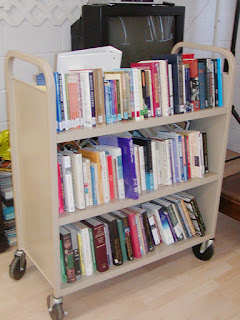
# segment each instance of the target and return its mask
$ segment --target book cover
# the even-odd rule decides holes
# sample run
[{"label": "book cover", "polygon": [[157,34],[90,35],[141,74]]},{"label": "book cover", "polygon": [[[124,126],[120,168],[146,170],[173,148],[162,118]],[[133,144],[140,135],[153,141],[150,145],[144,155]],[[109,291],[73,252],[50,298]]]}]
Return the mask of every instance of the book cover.
[{"label": "book cover", "polygon": [[198,62],[198,66],[199,80],[199,93],[200,109],[205,109],[206,107],[206,92],[205,75],[205,67],[203,62]]},{"label": "book cover", "polygon": [[84,193],[85,195],[84,186],[83,171],[82,154],[76,153],[75,153],[70,154],[70,155],[72,170],[73,184],[74,196],[75,204],[76,208],[80,209],[84,209],[85,207],[85,200]]},{"label": "book cover", "polygon": [[93,69],[93,76],[94,90],[95,106],[96,116],[96,120],[97,124],[104,124],[105,122],[105,109],[104,94],[103,77],[103,73],[101,68],[96,68],[98,69]]},{"label": "book cover", "polygon": [[191,102],[193,106],[193,111],[197,111],[200,110],[199,93],[199,84],[198,65],[198,60],[196,59],[183,59],[183,64],[189,64],[190,66],[190,79],[191,97]]},{"label": "book cover", "polygon": [[155,216],[155,215],[151,213],[146,211],[147,215],[147,217],[151,233],[152,238],[155,246],[159,245],[161,242],[161,237],[160,233]]},{"label": "book cover", "polygon": [[62,281],[63,283],[67,281],[66,273],[65,268],[64,256],[63,252],[63,248],[61,238],[60,241],[60,266]]},{"label": "book cover", "polygon": [[55,87],[56,93],[56,112],[57,118],[56,116],[57,122],[57,131],[61,132],[62,131],[63,131],[62,114],[62,108],[61,104],[60,89],[59,80],[59,76],[58,72],[54,72]]},{"label": "book cover", "polygon": [[223,106],[223,89],[222,78],[222,74],[221,59],[219,58],[215,59],[217,60],[217,76],[218,92],[218,106],[221,107]]},{"label": "book cover", "polygon": [[58,169],[58,202],[59,214],[64,213],[64,208],[63,193],[62,189],[61,174],[60,166],[59,162],[57,163]]}]

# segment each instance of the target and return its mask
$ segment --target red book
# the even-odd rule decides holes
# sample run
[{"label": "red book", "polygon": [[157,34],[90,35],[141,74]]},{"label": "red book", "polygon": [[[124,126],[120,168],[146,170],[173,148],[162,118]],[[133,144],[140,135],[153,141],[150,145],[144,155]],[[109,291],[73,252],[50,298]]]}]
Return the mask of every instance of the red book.
[{"label": "red book", "polygon": [[58,200],[59,214],[65,213],[64,212],[64,207],[63,196],[62,183],[61,174],[60,165],[61,164],[57,163],[58,169]]},{"label": "red book", "polygon": [[107,155],[108,172],[109,179],[109,183],[110,197],[111,201],[113,199],[115,199],[114,183],[113,176],[113,172],[112,157],[111,155]]},{"label": "red book", "polygon": [[92,229],[94,246],[97,269],[99,272],[103,272],[108,270],[108,264],[106,248],[106,244],[103,224],[98,220],[94,218],[88,218],[90,219],[82,220],[82,221],[85,225]]},{"label": "red book", "polygon": [[194,59],[194,54],[182,54],[182,58],[183,60],[186,59],[184,60],[189,59]]},{"label": "red book", "polygon": [[199,91],[199,84],[198,65],[198,60],[196,59],[183,59],[183,64],[189,64],[190,66],[190,79],[191,97],[191,102],[193,106],[193,110],[196,111],[200,110]]},{"label": "red book", "polygon": [[137,228],[135,216],[135,213],[130,211],[126,209],[121,209],[120,211],[126,214],[128,218],[128,221],[130,229],[130,233],[131,241],[133,252],[135,258],[139,258],[142,256],[140,247],[140,243],[139,241]]},{"label": "red book", "polygon": [[159,94],[159,81],[158,70],[159,66],[158,62],[152,61],[154,62],[146,62],[142,61],[144,62],[135,63],[131,63],[131,68],[136,68],[140,69],[149,70],[151,71],[152,89],[153,101],[154,117],[156,117],[161,116],[161,112]]}]

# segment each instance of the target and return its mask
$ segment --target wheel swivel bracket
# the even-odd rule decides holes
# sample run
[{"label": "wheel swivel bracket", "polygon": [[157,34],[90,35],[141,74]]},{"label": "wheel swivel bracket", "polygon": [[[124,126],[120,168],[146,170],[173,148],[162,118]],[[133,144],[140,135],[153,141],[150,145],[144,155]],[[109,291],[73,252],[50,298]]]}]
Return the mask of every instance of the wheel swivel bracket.
[{"label": "wheel swivel bracket", "polygon": [[214,243],[214,239],[210,239],[202,243],[200,249],[200,253],[202,254],[206,251],[208,247],[212,245]]},{"label": "wheel swivel bracket", "polygon": [[25,255],[25,254],[23,250],[19,250],[17,249],[15,253],[15,257],[20,257],[20,271],[23,271],[24,270],[25,258],[26,260]]}]

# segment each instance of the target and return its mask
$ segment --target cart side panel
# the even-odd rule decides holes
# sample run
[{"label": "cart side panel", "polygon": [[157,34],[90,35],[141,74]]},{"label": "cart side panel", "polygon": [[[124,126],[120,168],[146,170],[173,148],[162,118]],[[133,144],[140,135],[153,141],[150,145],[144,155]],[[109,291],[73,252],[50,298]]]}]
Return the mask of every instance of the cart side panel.
[{"label": "cart side panel", "polygon": [[51,150],[49,113],[48,108],[47,94],[43,91],[38,89],[33,86],[15,79],[13,79],[13,83],[15,114],[15,137],[16,141],[13,156],[16,155],[15,163],[13,175],[18,181],[20,188],[19,192],[18,203],[15,203],[17,216],[19,212],[21,221],[21,230],[18,230],[21,234],[23,245],[23,250],[27,253],[50,283],[53,284],[55,277],[55,256],[54,229],[52,215],[56,208],[52,200],[57,194],[56,184],[52,185],[52,155],[57,150]]}]

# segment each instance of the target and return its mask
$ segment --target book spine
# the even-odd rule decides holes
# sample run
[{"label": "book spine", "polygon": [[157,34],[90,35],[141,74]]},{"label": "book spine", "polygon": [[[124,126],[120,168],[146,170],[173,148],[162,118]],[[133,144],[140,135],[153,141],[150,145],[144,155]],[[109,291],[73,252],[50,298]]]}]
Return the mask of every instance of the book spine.
[{"label": "book spine", "polygon": [[83,176],[84,186],[85,202],[86,207],[90,205],[89,193],[88,178],[87,171],[88,173],[88,165],[86,159],[83,159]]},{"label": "book spine", "polygon": [[83,127],[84,126],[83,111],[83,99],[82,95],[81,84],[80,73],[77,73],[77,88],[78,104],[78,109],[79,119],[79,123],[80,127]]},{"label": "book spine", "polygon": [[171,231],[167,217],[163,211],[162,207],[159,211],[160,221],[161,222],[160,227],[161,228],[160,231],[162,238],[163,242],[164,242],[168,245],[174,243],[174,239]]},{"label": "book spine", "polygon": [[137,213],[135,216],[135,218],[137,229],[138,238],[140,246],[140,250],[142,255],[145,254],[146,254],[145,247],[144,245],[142,232],[139,216]]},{"label": "book spine", "polygon": [[130,261],[134,260],[134,256],[132,246],[130,234],[130,229],[127,216],[125,218],[124,216],[122,221],[124,233],[125,243],[127,254],[127,259]]},{"label": "book spine", "polygon": [[195,198],[193,198],[192,202],[193,206],[195,209],[199,218],[199,220],[201,224],[202,228],[204,232],[206,231],[206,227],[203,220],[201,213],[198,206],[197,202]]},{"label": "book spine", "polygon": [[217,58],[217,74],[218,90],[218,106],[221,107],[223,106],[223,96],[222,79],[222,74],[221,63],[221,59],[219,58]]},{"label": "book spine", "polygon": [[147,93],[147,99],[148,113],[148,117],[152,117],[154,116],[153,103],[152,85],[151,72],[150,70],[149,70],[145,70],[146,87]]},{"label": "book spine", "polygon": [[138,190],[138,194],[142,193],[141,192],[141,182],[140,171],[139,154],[139,146],[135,145],[134,146],[134,152],[135,164],[136,174],[137,180]]},{"label": "book spine", "polygon": [[76,281],[76,277],[74,263],[74,256],[72,248],[71,234],[70,232],[67,234],[61,234],[61,239],[63,248],[64,258],[66,270],[67,282],[70,283],[74,282]]},{"label": "book spine", "polygon": [[145,70],[141,70],[142,89],[143,101],[143,112],[144,118],[148,118],[149,99],[147,98],[149,98],[148,94],[148,90],[146,80],[146,75]]},{"label": "book spine", "polygon": [[133,213],[132,215],[128,214],[128,221],[130,229],[130,233],[131,241],[133,252],[134,258],[139,258],[142,256],[140,247],[140,243],[139,241],[137,227],[135,217],[135,216]]},{"label": "book spine", "polygon": [[114,79],[112,80],[110,80],[111,92],[111,107],[110,107],[112,111],[112,123],[116,123],[118,120],[118,112],[117,95],[117,83],[119,86],[119,81]]},{"label": "book spine", "polygon": [[93,126],[92,119],[92,113],[91,98],[91,94],[89,76],[89,72],[81,72],[80,76],[81,82],[82,97],[83,105],[83,123],[84,127],[91,127]]},{"label": "book spine", "polygon": [[148,252],[148,246],[145,230],[143,220],[142,214],[139,214],[140,225],[142,233],[144,248],[145,253],[147,254]]},{"label": "book spine", "polygon": [[172,221],[169,214],[168,210],[165,208],[164,207],[163,212],[165,215],[167,219],[169,226],[170,229],[175,243],[176,242],[178,241],[178,240],[174,227],[172,223]]},{"label": "book spine", "polygon": [[205,80],[205,70],[204,63],[202,62],[198,62],[198,66],[199,80],[199,93],[200,109],[205,109],[206,107],[206,101],[205,96],[206,98],[205,89],[205,85],[206,87]]},{"label": "book spine", "polygon": [[123,224],[121,220],[119,219],[117,219],[117,224],[118,230],[120,241],[121,250],[122,254],[123,262],[128,260],[127,255],[126,247],[125,242],[124,235]]},{"label": "book spine", "polygon": [[105,114],[104,95],[103,76],[102,69],[100,68],[96,69],[93,69],[93,74],[94,92],[95,104],[96,120],[97,124],[101,124],[105,123]]},{"label": "book spine", "polygon": [[112,252],[110,240],[109,228],[108,224],[104,223],[103,222],[104,227],[104,231],[106,246],[106,252],[107,256],[108,266],[112,266],[113,264]]},{"label": "book spine", "polygon": [[155,216],[153,215],[148,215],[148,220],[152,236],[153,240],[155,246],[159,245],[161,242],[161,238],[160,233]]},{"label": "book spine", "polygon": [[181,217],[183,221],[188,234],[189,239],[190,238],[193,237],[192,227],[189,223],[189,217],[185,210],[186,208],[183,200],[180,200],[180,207],[179,205],[180,211],[179,209],[181,216]]},{"label": "book spine", "polygon": [[107,157],[108,174],[109,180],[109,185],[110,197],[111,201],[113,199],[115,199],[114,187],[113,176],[112,158],[112,157],[113,156],[109,155]]},{"label": "book spine", "polygon": [[167,60],[161,60],[159,61],[160,73],[160,80],[161,92],[162,116],[169,116],[170,113],[169,112],[170,107],[169,102],[169,95],[168,76],[168,64]]},{"label": "book spine", "polygon": [[141,215],[144,228],[146,239],[148,251],[151,252],[154,250],[154,246],[153,239],[151,233],[150,227],[147,215],[147,213],[146,211],[141,214]]},{"label": "book spine", "polygon": [[93,200],[93,205],[97,205],[98,204],[97,197],[97,188],[96,179],[95,168],[92,164],[90,167],[91,175],[92,188]]},{"label": "book spine", "polygon": [[110,108],[109,94],[110,86],[110,81],[108,80],[104,80],[104,89],[105,105],[105,118],[106,124],[110,124],[112,122],[112,118]]},{"label": "book spine", "polygon": [[208,171],[208,155],[207,140],[207,136],[206,132],[202,132],[203,145],[204,161],[205,172],[207,173]]},{"label": "book spine", "polygon": [[61,238],[60,240],[60,265],[61,275],[62,281],[63,283],[67,281],[65,264],[64,259],[63,248]]},{"label": "book spine", "polygon": [[218,86],[218,81],[217,66],[217,59],[213,59],[213,64],[214,74],[214,78],[215,94],[215,106],[219,106],[219,101]]},{"label": "book spine", "polygon": [[142,191],[145,191],[147,187],[146,186],[146,180],[145,167],[144,152],[144,148],[143,146],[139,146],[139,157],[140,173],[141,187]]},{"label": "book spine", "polygon": [[64,205],[63,198],[62,185],[61,178],[60,165],[58,161],[58,163],[58,191],[58,200],[59,214],[65,213],[64,212]]},{"label": "book spine", "polygon": [[103,189],[103,197],[104,203],[109,203],[110,198],[109,181],[108,173],[107,162],[106,156],[105,152],[100,152],[101,170],[102,185]]},{"label": "book spine", "polygon": [[89,233],[88,228],[84,228],[86,229],[81,230],[81,235],[83,254],[83,259],[85,268],[85,272],[86,276],[89,276],[93,274],[93,266],[91,250]]},{"label": "book spine", "polygon": [[70,231],[71,233],[72,246],[74,258],[74,263],[76,278],[76,280],[79,280],[80,278],[81,272],[80,263],[79,246],[78,247],[77,233],[75,229],[71,227]]},{"label": "book spine", "polygon": [[75,74],[69,74],[67,75],[68,85],[68,89],[69,105],[71,118],[73,126],[73,128],[79,128],[80,126],[79,114],[78,105],[78,98],[77,79],[77,75]]},{"label": "book spine", "polygon": [[169,217],[171,221],[171,223],[173,227],[174,231],[178,241],[180,241],[184,239],[184,238],[181,226],[180,225],[174,211],[172,207],[172,205],[171,204],[168,208],[168,211]]},{"label": "book spine", "polygon": [[58,72],[54,72],[55,87],[56,103],[56,109],[57,127],[57,131],[61,131],[63,130],[62,119],[62,110],[61,106],[60,89],[59,80],[59,76]]},{"label": "book spine", "polygon": [[140,95],[139,80],[140,74],[138,69],[137,68],[133,68],[133,80],[134,98],[134,111],[132,114],[132,118],[136,120],[140,120],[141,119],[140,110]]},{"label": "book spine", "polygon": [[73,184],[74,195],[75,205],[78,209],[84,209],[85,207],[84,185],[83,176],[83,169],[82,156],[83,155],[74,153],[70,155],[71,161],[72,170]]},{"label": "book spine", "polygon": [[86,274],[85,269],[85,267],[83,257],[83,248],[82,237],[80,231],[78,233],[78,243],[79,247],[80,261],[81,274],[84,275]]},{"label": "book spine", "polygon": [[60,99],[61,106],[62,122],[62,127],[64,131],[66,129],[65,122],[65,109],[64,104],[63,87],[63,83],[62,74],[58,74],[59,79],[59,83]]},{"label": "book spine", "polygon": [[93,233],[91,228],[89,228],[88,231],[89,231],[90,245],[91,249],[91,253],[93,265],[93,271],[95,272],[97,269],[97,267],[95,255],[94,243],[93,238]]},{"label": "book spine", "polygon": [[[65,76],[65,84],[66,100],[66,107],[67,111],[68,127],[69,129],[74,127],[73,126],[73,125],[70,112],[69,96],[68,87],[68,79],[67,74],[63,76]],[[65,124],[66,126],[66,123]]]},{"label": "book spine", "polygon": [[155,190],[158,189],[157,168],[157,157],[156,142],[153,140],[151,140],[151,154],[152,164],[153,180],[153,187]]}]

